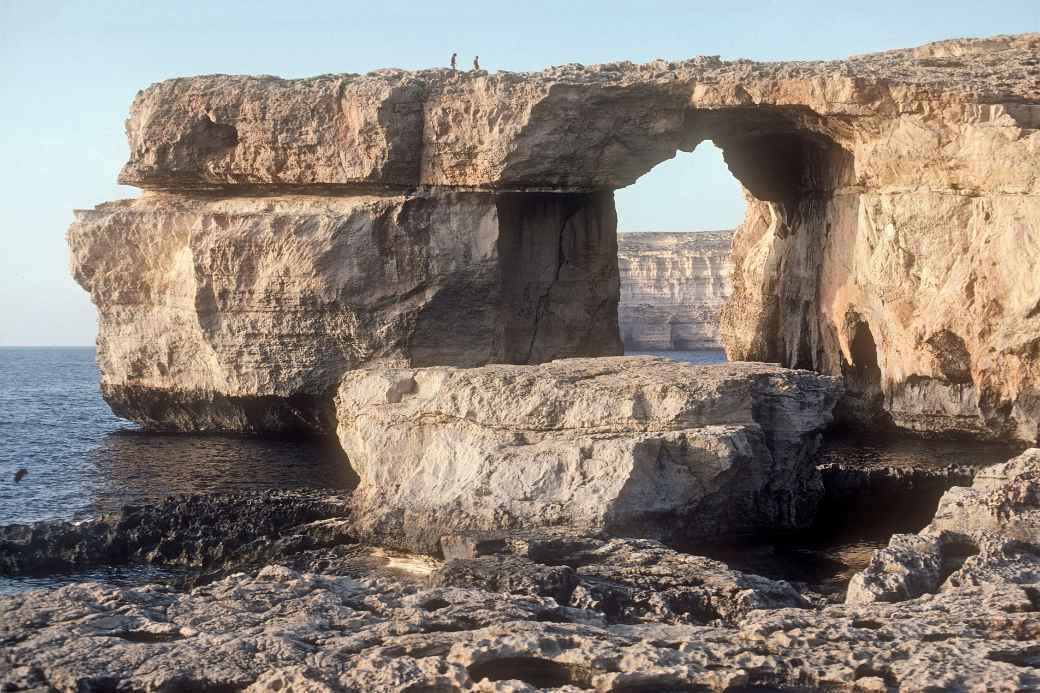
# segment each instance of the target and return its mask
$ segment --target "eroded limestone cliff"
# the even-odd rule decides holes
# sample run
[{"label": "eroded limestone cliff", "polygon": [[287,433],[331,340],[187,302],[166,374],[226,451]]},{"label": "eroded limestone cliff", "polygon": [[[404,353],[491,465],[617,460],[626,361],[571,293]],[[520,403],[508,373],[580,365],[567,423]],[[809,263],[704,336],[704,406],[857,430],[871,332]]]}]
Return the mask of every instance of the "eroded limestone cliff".
[{"label": "eroded limestone cliff", "polygon": [[343,373],[363,365],[416,366],[439,364],[474,366],[490,362],[529,363],[576,354],[617,354],[615,220],[610,194],[533,195],[518,203],[515,195],[472,192],[428,194],[208,196],[153,194],[80,212],[69,234],[75,278],[89,290],[99,310],[98,358],[105,397],[117,413],[157,430],[256,431],[331,430],[331,399]]},{"label": "eroded limestone cliff", "polygon": [[638,232],[618,234],[618,261],[620,278],[619,327],[626,350],[682,350],[722,348],[719,330],[719,312],[730,294],[732,265],[729,259],[733,232]]},{"label": "eroded limestone cliff", "polygon": [[[281,427],[293,417],[314,418],[302,401],[325,400],[339,374],[366,361],[458,364],[616,353],[614,235],[610,190],[629,184],[656,164],[709,138],[719,146],[750,201],[747,218],[734,237],[733,297],[722,314],[722,335],[730,358],[771,361],[844,376],[849,393],[845,414],[927,432],[957,432],[1034,441],[1040,425],[1040,147],[1040,34],[952,41],[832,62],[759,63],[704,57],[674,63],[569,65],[530,74],[391,70],[299,80],[219,75],[164,81],[138,94],[127,125],[131,156],[119,180],[149,190],[144,200],[81,214],[71,233],[75,270],[101,311],[100,358],[107,395],[118,411],[168,427]],[[358,277],[371,270],[314,255],[305,237],[324,234],[350,258],[366,252],[378,269],[370,281],[395,285],[391,292]],[[365,199],[378,190],[394,230],[387,232]],[[308,208],[292,221],[270,211],[295,203]],[[239,238],[224,257],[213,235]],[[271,333],[299,331],[313,338],[272,340]],[[522,317],[493,328],[501,312],[514,310]],[[224,214],[220,205],[236,206],[244,215]]]}]

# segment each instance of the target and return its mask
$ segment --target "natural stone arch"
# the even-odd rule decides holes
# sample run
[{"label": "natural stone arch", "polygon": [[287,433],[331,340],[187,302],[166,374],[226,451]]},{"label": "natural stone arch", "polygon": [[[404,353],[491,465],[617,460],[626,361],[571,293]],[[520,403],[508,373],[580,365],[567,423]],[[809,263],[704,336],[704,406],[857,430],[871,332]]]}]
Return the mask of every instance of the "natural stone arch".
[{"label": "natural stone arch", "polygon": [[[816,290],[813,276],[805,276],[800,283],[779,286],[769,272],[782,266],[791,252],[810,262],[820,246],[822,238],[834,224],[856,219],[855,198],[842,195],[854,181],[853,155],[838,142],[851,136],[848,126],[821,117],[806,108],[778,108],[762,106],[687,110],[675,152],[692,150],[709,140],[721,149],[730,172],[743,188],[747,204],[745,218],[737,232],[737,242],[761,244],[769,237],[775,238],[764,260],[760,278],[746,272],[735,274],[734,293],[724,313],[724,324],[738,324],[725,335],[730,359],[779,362],[801,368],[825,369],[820,355],[836,344],[834,337],[841,325],[820,326],[811,315]],[[645,174],[632,163],[622,166],[626,176]],[[755,314],[755,329],[747,330],[746,315]],[[831,341],[821,345],[821,334]],[[649,165],[642,158],[639,166]]]},{"label": "natural stone arch", "polygon": [[[835,225],[856,220],[856,198],[846,194],[855,181],[853,154],[840,143],[852,134],[840,121],[831,122],[804,108],[739,107],[687,111],[677,151],[691,151],[707,139],[715,143],[722,151],[729,170],[744,189],[749,207],[736,239],[746,245],[760,244],[768,237],[776,238],[760,267],[760,278],[747,271],[737,274],[733,296],[724,314],[724,324],[739,324],[739,330],[729,329],[726,346],[732,359],[780,362],[802,368],[823,369],[827,364],[821,357],[821,329],[806,314],[806,302],[815,299],[814,277],[804,276],[801,282],[778,286],[770,275],[794,253],[807,263],[817,252],[823,238]],[[747,331],[743,316],[755,313],[757,329]],[[840,332],[840,326],[830,326],[833,333]]]},{"label": "natural stone arch", "polygon": [[[837,375],[853,360],[845,317],[851,309],[869,326],[877,349],[882,405],[897,426],[929,432],[960,432],[1035,442],[1040,424],[1040,276],[1034,269],[1040,262],[1040,96],[1036,60],[1040,37],[1029,35],[953,41],[830,62],[758,63],[702,57],[680,62],[563,66],[528,74],[391,70],[299,80],[220,75],[164,81],[139,93],[127,124],[130,158],[119,180],[172,198],[149,197],[83,214],[70,234],[75,272],[102,311],[102,350],[126,334],[125,348],[100,357],[110,392],[132,380],[162,389],[186,370],[201,390],[186,395],[206,407],[219,396],[324,396],[343,369],[370,362],[463,365],[494,360],[608,353],[618,345],[615,324],[594,325],[617,280],[598,260],[577,269],[579,282],[600,282],[574,324],[582,336],[612,331],[608,347],[588,352],[589,339],[561,340],[566,331],[519,314],[520,332],[536,328],[547,349],[528,348],[530,334],[502,333],[509,296],[525,296],[539,315],[538,279],[518,294],[508,286],[511,271],[493,251],[512,227],[499,225],[497,199],[502,195],[569,195],[599,228],[572,237],[609,239],[608,195],[675,153],[710,138],[723,148],[731,169],[753,199],[734,243],[735,293],[722,325],[730,356],[812,368]],[[322,348],[283,349],[288,365],[236,379],[220,358],[254,355],[279,342],[200,343],[191,306],[183,300],[195,285],[166,282],[168,277],[190,278],[184,247],[165,243],[197,228],[199,219],[238,219],[257,197],[293,213],[303,238],[317,217],[331,227],[354,215],[353,231],[391,214],[405,243],[423,244],[421,253],[386,244],[376,262],[392,275],[404,260],[434,271],[436,290],[424,283],[386,293],[337,271],[322,277],[303,302]],[[466,297],[467,320],[479,330],[477,352],[427,347],[432,333],[415,326],[440,324],[455,313],[435,300],[402,312],[397,303],[418,304],[433,291]],[[170,262],[132,292],[113,279],[143,266],[107,267],[110,241],[132,252],[163,252]],[[372,197],[398,196],[393,211],[418,203],[447,220],[440,237],[408,216],[379,210]],[[550,213],[544,225],[524,226],[521,233],[539,226],[562,278],[568,257],[560,244],[568,220]],[[372,316],[350,304],[347,286],[371,298]],[[266,227],[271,208],[256,204],[247,212],[258,227]],[[142,373],[126,365],[163,360],[166,371]],[[231,297],[243,295],[233,275],[220,268]],[[167,330],[148,317],[152,308],[172,318]],[[206,323],[225,327],[241,317],[225,313]],[[596,257],[587,244],[569,258]],[[133,224],[136,248],[123,247]]]}]

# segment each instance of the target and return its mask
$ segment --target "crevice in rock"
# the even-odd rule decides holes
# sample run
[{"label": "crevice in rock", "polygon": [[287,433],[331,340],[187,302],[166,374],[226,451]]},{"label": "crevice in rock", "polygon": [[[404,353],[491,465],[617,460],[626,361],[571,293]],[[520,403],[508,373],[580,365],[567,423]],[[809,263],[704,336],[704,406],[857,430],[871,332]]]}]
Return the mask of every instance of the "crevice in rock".
[{"label": "crevice in rock", "polygon": [[861,315],[851,311],[845,315],[844,331],[848,336],[850,362],[842,359],[841,368],[846,388],[845,395],[836,412],[836,419],[841,423],[850,427],[874,430],[891,428],[890,422],[883,412],[884,397],[881,386],[882,374],[879,363],[877,345],[869,324]]},{"label": "crevice in rock", "polygon": [[520,680],[536,688],[554,688],[566,686],[572,686],[582,689],[590,689],[594,688],[593,679],[596,670],[537,657],[505,657],[486,660],[470,665],[467,669],[471,678],[477,683],[485,679],[491,681]]},{"label": "crevice in rock", "polygon": [[1027,668],[1033,668],[1040,667],[1040,645],[1034,645],[1032,646],[1025,646],[1019,650],[1007,650],[990,652],[985,657],[990,660],[1010,664],[1015,666]]},{"label": "crevice in rock", "polygon": [[451,606],[450,602],[441,598],[434,598],[422,603],[421,606],[424,610],[434,612]]},{"label": "crevice in rock", "polygon": [[898,688],[899,682],[894,673],[890,670],[886,668],[879,668],[874,666],[873,663],[865,663],[858,666],[855,671],[855,679],[866,678],[878,678],[885,682],[886,685],[892,688]]},{"label": "crevice in rock", "polygon": [[942,562],[938,583],[942,584],[954,573],[962,567],[967,559],[979,553],[979,548],[976,543],[965,537],[944,538],[940,545],[940,551]]},{"label": "crevice in rock", "polygon": [[1026,586],[1023,589],[1031,603],[1034,611],[1040,611],[1040,588]]},{"label": "crevice in rock", "polygon": [[109,633],[106,637],[113,637],[122,639],[132,643],[149,644],[167,643],[183,639],[181,633],[171,632],[131,631]]}]

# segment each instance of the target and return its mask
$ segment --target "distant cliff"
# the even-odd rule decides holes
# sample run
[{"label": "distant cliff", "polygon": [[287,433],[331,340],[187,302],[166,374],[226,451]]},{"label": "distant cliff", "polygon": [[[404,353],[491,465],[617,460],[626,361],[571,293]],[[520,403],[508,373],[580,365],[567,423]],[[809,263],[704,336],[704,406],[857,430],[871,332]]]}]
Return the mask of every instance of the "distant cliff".
[{"label": "distant cliff", "polygon": [[626,350],[684,350],[722,347],[719,332],[719,310],[730,294],[732,266],[730,256],[733,232],[619,233],[619,268],[621,283],[619,326]]}]

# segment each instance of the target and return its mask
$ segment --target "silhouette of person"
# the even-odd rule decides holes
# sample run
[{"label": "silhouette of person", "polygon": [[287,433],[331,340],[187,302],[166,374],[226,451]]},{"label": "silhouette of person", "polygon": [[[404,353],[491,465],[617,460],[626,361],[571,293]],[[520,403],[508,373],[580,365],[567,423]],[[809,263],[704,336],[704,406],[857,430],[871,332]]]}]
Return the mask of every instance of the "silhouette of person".
[{"label": "silhouette of person", "polygon": [[457,68],[457,53],[453,52],[451,56],[450,63],[451,68],[454,72]]},{"label": "silhouette of person", "polygon": [[474,58],[473,65],[473,69],[478,72],[481,68],[480,69],[479,59],[479,55]]}]

